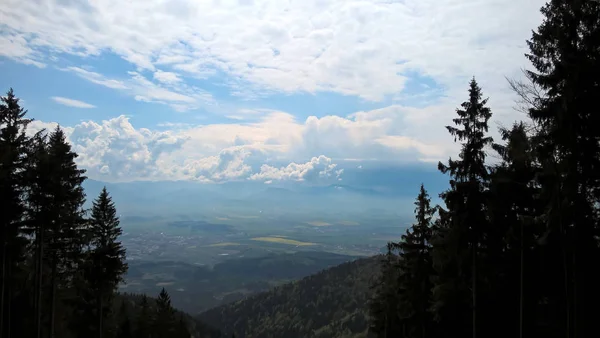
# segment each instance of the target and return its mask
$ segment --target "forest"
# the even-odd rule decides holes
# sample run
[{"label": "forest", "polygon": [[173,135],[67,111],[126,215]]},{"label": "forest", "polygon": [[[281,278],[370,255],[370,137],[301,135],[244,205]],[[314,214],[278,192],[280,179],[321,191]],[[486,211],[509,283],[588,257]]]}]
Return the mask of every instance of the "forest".
[{"label": "forest", "polygon": [[[30,121],[11,88],[3,98],[0,107],[0,206],[1,241],[0,332],[1,337],[160,337],[190,337],[191,332],[198,334],[213,334],[209,329],[191,324],[189,319],[174,310],[168,293],[163,289],[156,300],[143,296],[139,302],[131,302],[132,296],[117,294],[117,287],[127,269],[125,249],[118,240],[122,232],[114,203],[106,189],[102,190],[94,201],[91,210],[84,210],[85,196],[82,184],[85,179],[85,170],[78,168],[75,162],[77,155],[71,148],[62,129],[58,127],[52,131],[42,130],[29,137],[26,129]],[[116,301],[121,304],[117,310]]]},{"label": "forest", "polygon": [[[380,337],[593,337],[600,335],[597,323],[600,298],[598,264],[600,257],[600,112],[594,98],[600,97],[600,3],[589,1],[569,1],[551,0],[541,10],[545,19],[527,42],[529,51],[526,56],[534,68],[524,71],[526,81],[508,80],[519,98],[518,105],[525,118],[501,129],[502,141],[497,143],[488,134],[491,111],[475,78],[470,83],[467,100],[456,110],[456,117],[447,130],[461,146],[459,157],[438,165],[438,170],[449,176],[449,188],[441,194],[445,206],[432,206],[426,188],[422,187],[416,202],[416,220],[398,242],[389,243],[370,305],[370,331]],[[491,155],[500,160],[493,164]]]}]

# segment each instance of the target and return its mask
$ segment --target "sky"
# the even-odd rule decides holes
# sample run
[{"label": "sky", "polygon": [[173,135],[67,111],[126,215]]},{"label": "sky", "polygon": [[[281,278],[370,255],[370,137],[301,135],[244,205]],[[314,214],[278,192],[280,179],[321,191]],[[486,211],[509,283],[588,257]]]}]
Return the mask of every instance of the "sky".
[{"label": "sky", "polygon": [[515,98],[505,78],[521,78],[522,69],[529,68],[526,40],[543,19],[538,9],[546,2],[539,0],[189,0],[29,0],[4,0],[0,13],[0,90],[6,92],[11,86],[34,121],[32,131],[61,125],[89,178],[110,182],[145,180],[190,180],[209,183],[241,180],[310,182],[316,180],[343,181],[344,170],[381,165],[431,165],[457,155],[459,148],[443,127],[452,123],[456,108],[468,98],[468,82],[475,76],[494,114],[490,124],[493,137],[498,127],[525,118],[515,110]]}]

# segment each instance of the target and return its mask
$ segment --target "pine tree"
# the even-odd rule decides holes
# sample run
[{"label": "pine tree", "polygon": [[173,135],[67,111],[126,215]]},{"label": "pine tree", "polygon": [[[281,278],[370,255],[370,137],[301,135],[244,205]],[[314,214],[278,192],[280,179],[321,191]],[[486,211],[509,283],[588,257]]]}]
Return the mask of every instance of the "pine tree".
[{"label": "pine tree", "polygon": [[135,338],[147,338],[151,337],[152,328],[152,324],[154,320],[154,317],[151,312],[150,305],[148,299],[146,295],[142,295],[140,305],[140,309],[136,320],[135,331]]},{"label": "pine tree", "polygon": [[380,272],[376,279],[371,287],[373,296],[369,304],[370,323],[369,324],[369,332],[383,338],[394,337],[399,337],[402,333],[402,328],[404,324],[399,317],[399,311],[398,304],[400,291],[398,287],[399,266],[398,257],[395,250],[396,244],[390,241],[387,245],[387,253],[382,257],[381,262]]},{"label": "pine tree", "polygon": [[47,173],[50,179],[46,193],[50,196],[47,222],[48,226],[48,243],[50,274],[50,317],[49,330],[51,338],[55,336],[56,308],[58,304],[57,293],[59,287],[67,287],[77,271],[77,266],[81,263],[83,242],[80,233],[85,225],[83,205],[85,201],[84,191],[81,185],[85,179],[84,170],[78,169],[75,161],[77,154],[72,151],[70,146],[67,142],[63,131],[58,127],[49,135],[48,148],[49,171]]},{"label": "pine tree", "polygon": [[23,199],[24,189],[24,175],[26,147],[28,146],[28,139],[24,132],[31,120],[24,117],[27,112],[21,107],[11,88],[5,96],[1,98],[0,109],[0,203],[2,210],[0,214],[1,267],[0,306],[0,336],[11,337],[11,315],[14,311],[12,304],[14,296],[13,291],[17,282],[15,278],[17,270],[24,257],[27,241],[23,234],[23,222],[25,207]]},{"label": "pine tree", "polygon": [[503,161],[492,168],[490,185],[489,210],[491,226],[487,250],[495,253],[489,263],[496,267],[493,289],[496,296],[489,305],[507,314],[507,322],[496,330],[497,336],[527,336],[531,334],[530,321],[526,322],[526,317],[529,317],[534,306],[532,300],[537,298],[538,286],[544,281],[535,279],[537,267],[535,256],[535,237],[539,232],[535,220],[539,212],[539,207],[537,201],[538,191],[536,180],[539,170],[525,124],[521,122],[514,124],[511,129],[501,128],[500,132],[505,145],[496,144],[492,145]]},{"label": "pine tree", "polygon": [[26,214],[26,229],[27,233],[34,236],[35,240],[34,247],[35,253],[33,266],[35,271],[34,276],[34,301],[35,317],[34,324],[36,333],[36,337],[40,338],[43,330],[43,314],[47,313],[43,288],[47,270],[45,262],[46,250],[48,242],[47,235],[51,210],[50,196],[47,192],[49,189],[51,178],[48,174],[50,166],[47,138],[44,129],[35,134],[27,151],[27,160],[25,173],[27,185],[26,194],[27,203]]},{"label": "pine tree", "polygon": [[[438,167],[441,172],[450,175],[450,189],[441,195],[448,209],[449,226],[437,240],[439,248],[434,256],[437,262],[439,278],[434,290],[434,302],[433,309],[439,318],[446,317],[445,324],[449,325],[443,329],[450,335],[463,337],[467,335],[477,336],[478,322],[478,296],[480,248],[484,244],[483,239],[487,229],[485,192],[488,173],[485,163],[485,153],[484,148],[492,143],[492,139],[486,135],[491,111],[486,105],[488,99],[482,99],[482,93],[474,78],[470,83],[469,100],[463,103],[457,111],[458,117],[452,120],[459,127],[447,126],[448,131],[463,144],[459,160],[449,160],[448,165],[439,163]],[[467,330],[466,310],[471,307],[471,330]]]},{"label": "pine tree", "polygon": [[429,196],[422,184],[415,205],[416,223],[408,229],[397,246],[400,251],[400,266],[399,287],[402,291],[399,302],[401,317],[406,326],[407,337],[418,337],[422,338],[431,336],[432,321],[429,310],[432,288],[431,278],[433,274],[432,251],[431,243],[432,233],[432,219],[435,213],[435,208],[431,207]]},{"label": "pine tree", "polygon": [[173,336],[176,332],[177,321],[176,320],[175,311],[172,306],[170,297],[166,290],[162,288],[161,292],[160,292],[156,301],[156,311],[155,315],[154,328],[153,332],[159,337],[169,337]]},{"label": "pine tree", "polygon": [[115,206],[105,187],[93,204],[89,231],[90,235],[90,243],[92,248],[88,255],[88,259],[86,273],[88,284],[95,296],[97,320],[97,328],[98,336],[102,338],[103,332],[103,322],[107,315],[107,310],[111,308],[111,298],[119,283],[123,281],[123,276],[127,269],[127,265],[125,261],[125,249],[118,240],[122,232],[116,212]]},{"label": "pine tree", "polygon": [[600,258],[598,239],[600,235],[599,215],[600,185],[600,131],[597,127],[600,123],[600,117],[595,108],[597,99],[600,94],[600,10],[600,3],[594,1],[572,0],[551,0],[540,10],[545,18],[528,43],[530,51],[527,56],[536,70],[528,73],[533,82],[545,91],[545,96],[537,106],[530,109],[529,115],[539,128],[534,141],[544,171],[540,176],[542,191],[541,197],[545,204],[545,212],[541,220],[545,223],[546,231],[541,242],[544,260],[554,262],[544,267],[545,279],[553,282],[545,291],[545,308],[566,309],[559,317],[546,318],[553,326],[548,328],[549,334],[571,337],[584,336],[594,328],[595,313],[600,296],[597,286],[600,281],[596,269],[591,268]]}]

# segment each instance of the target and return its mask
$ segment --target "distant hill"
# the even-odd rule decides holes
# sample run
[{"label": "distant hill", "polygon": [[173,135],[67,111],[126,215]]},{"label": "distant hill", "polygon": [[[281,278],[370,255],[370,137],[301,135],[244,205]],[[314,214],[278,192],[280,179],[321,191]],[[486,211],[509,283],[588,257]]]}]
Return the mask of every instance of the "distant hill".
[{"label": "distant hill", "polygon": [[169,291],[174,306],[191,314],[197,314],[207,309],[239,300],[250,294],[268,290],[274,286],[302,278],[320,271],[352,260],[357,257],[331,253],[314,251],[303,251],[290,254],[273,254],[261,257],[229,259],[212,267],[200,266],[179,262],[157,261],[129,261],[129,270],[126,275],[127,284],[120,290],[134,293],[157,294],[163,286]]},{"label": "distant hill", "polygon": [[[126,315],[129,319],[132,325],[134,325],[139,315],[141,307],[142,295],[138,294],[122,293],[118,293],[113,304],[113,314],[117,317],[116,320],[122,320],[125,318],[118,318],[123,314],[120,312],[124,302],[125,303]],[[222,337],[221,333],[216,329],[182,311],[176,310],[177,315],[183,317],[193,338],[217,338]],[[154,309],[156,300],[155,298],[148,296],[149,309]]]},{"label": "distant hill", "polygon": [[367,336],[369,287],[373,277],[378,273],[380,255],[341,264],[294,282],[277,287],[267,292],[254,295],[242,300],[206,311],[197,318],[216,327],[227,337],[233,333],[240,338],[277,337],[296,338],[316,337],[323,338],[355,338]]}]

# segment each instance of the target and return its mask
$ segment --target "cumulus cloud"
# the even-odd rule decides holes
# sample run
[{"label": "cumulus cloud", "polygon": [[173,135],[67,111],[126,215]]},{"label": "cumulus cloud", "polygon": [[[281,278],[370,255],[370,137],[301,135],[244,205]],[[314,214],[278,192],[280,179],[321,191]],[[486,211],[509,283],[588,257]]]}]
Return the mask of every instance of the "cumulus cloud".
[{"label": "cumulus cloud", "polygon": [[[303,121],[299,121],[287,112],[271,111],[254,122],[200,125],[160,123],[163,128],[158,129],[136,128],[127,117],[121,116],[100,122],[88,121],[64,128],[74,150],[79,154],[78,163],[88,170],[89,177],[109,181],[156,180],[195,180],[203,182],[220,182],[233,180],[290,181],[338,180],[342,178],[344,168],[339,166],[338,161],[352,159],[356,161],[379,160],[404,162],[444,160],[455,145],[443,130],[433,131],[428,133],[444,135],[426,142],[417,138],[419,131],[410,132],[397,126],[412,119],[413,110],[397,106],[385,109],[355,113],[345,118],[329,116],[320,118],[310,117]],[[30,133],[46,128],[52,130],[57,124],[33,121]],[[413,120],[412,126],[419,125]]]},{"label": "cumulus cloud", "polygon": [[95,108],[97,107],[93,105],[82,101],[63,97],[58,97],[54,96],[56,97],[51,97],[52,100],[60,104],[67,106],[78,108],[82,108],[87,109],[91,108]]},{"label": "cumulus cloud", "polygon": [[343,173],[343,169],[335,171],[337,165],[332,162],[331,158],[322,155],[317,157],[314,157],[309,161],[305,163],[291,163],[284,167],[279,168],[264,164],[260,167],[260,172],[250,176],[250,180],[264,180],[270,182],[274,180],[288,180],[299,181],[312,180],[319,178],[335,176],[337,179]]},{"label": "cumulus cloud", "polygon": [[240,90],[232,89],[241,95],[255,95],[261,92],[330,91],[375,100],[398,94],[406,83],[407,74],[416,71],[433,78],[450,91],[462,90],[466,78],[476,74],[486,86],[498,90],[504,88],[504,75],[513,75],[526,63],[523,54],[530,32],[540,21],[539,9],[545,0],[518,2],[512,0],[466,1],[443,0],[382,1],[378,0],[310,0],[295,2],[255,0],[244,5],[234,1],[201,2],[190,0],[165,1],[155,0],[126,2],[113,0],[82,2],[47,0],[41,2],[9,0],[0,10],[0,20],[5,27],[0,34],[0,53],[6,57],[40,66],[49,62],[46,52],[85,56],[111,52],[117,54],[140,70],[156,71],[158,81],[176,78],[157,71],[157,66],[167,66],[194,77],[205,77],[220,71],[235,79],[230,85],[249,84]]}]

